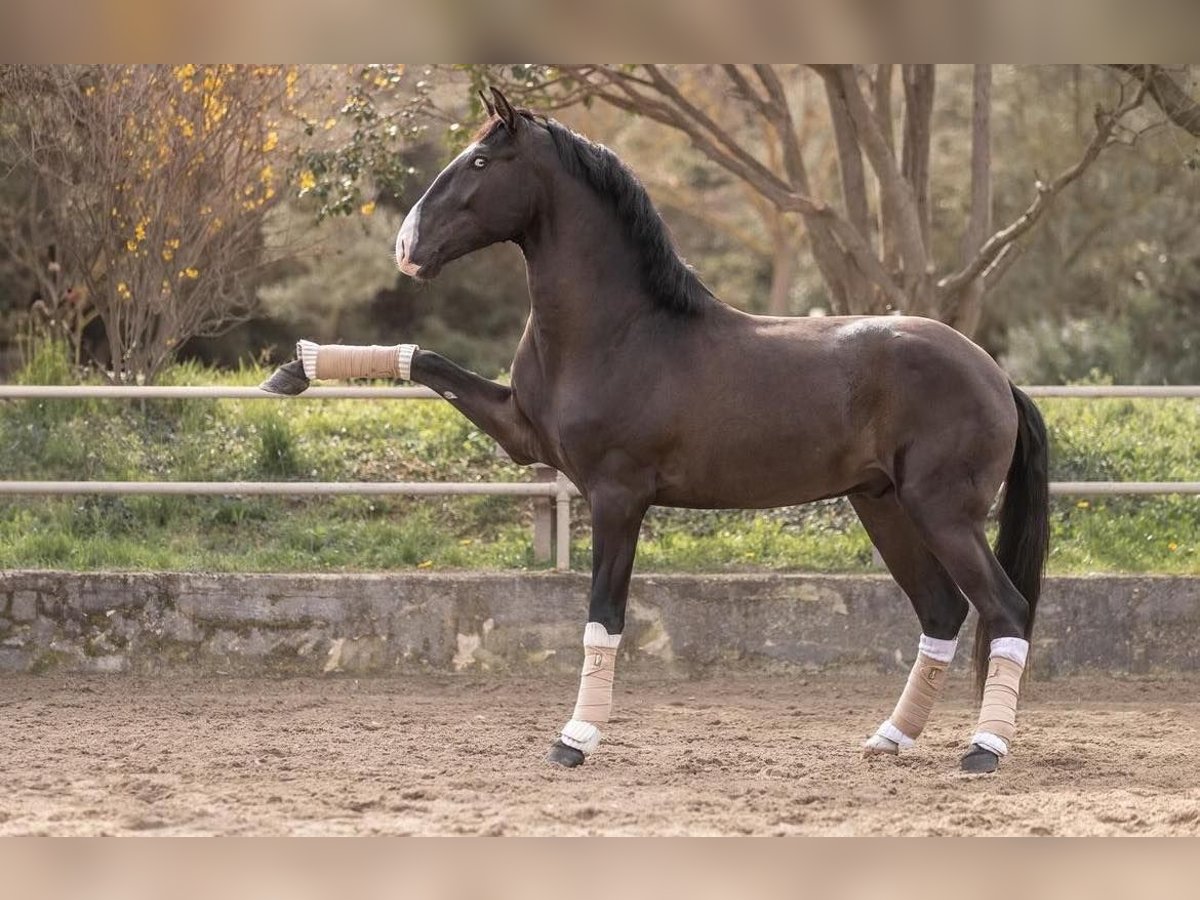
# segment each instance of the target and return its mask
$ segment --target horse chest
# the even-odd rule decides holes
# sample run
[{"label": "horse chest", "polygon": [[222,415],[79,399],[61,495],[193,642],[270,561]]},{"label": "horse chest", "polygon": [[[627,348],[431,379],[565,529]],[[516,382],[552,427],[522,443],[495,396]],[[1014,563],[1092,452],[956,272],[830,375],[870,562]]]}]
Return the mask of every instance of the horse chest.
[{"label": "horse chest", "polygon": [[608,448],[628,437],[626,433],[632,420],[630,405],[635,399],[622,392],[617,394],[597,389],[603,384],[585,372],[571,371],[561,372],[547,371],[531,352],[519,352],[513,366],[512,386],[518,406],[537,436],[547,463],[571,475],[579,475],[605,453]]},{"label": "horse chest", "polygon": [[546,455],[546,461],[570,476],[577,482],[588,480],[588,476],[615,450],[625,451],[631,448],[629,442],[622,439],[623,423],[616,411],[610,410],[606,412],[590,406],[576,396],[559,392],[547,392],[540,403],[532,404],[531,423]]}]

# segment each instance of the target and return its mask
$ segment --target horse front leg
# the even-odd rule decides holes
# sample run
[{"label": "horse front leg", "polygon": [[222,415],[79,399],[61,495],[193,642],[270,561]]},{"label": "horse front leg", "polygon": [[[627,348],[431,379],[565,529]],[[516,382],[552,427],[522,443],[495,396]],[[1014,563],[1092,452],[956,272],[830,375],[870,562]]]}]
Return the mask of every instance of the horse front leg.
[{"label": "horse front leg", "polygon": [[357,378],[396,378],[415,381],[433,389],[497,442],[515,462],[522,465],[541,460],[540,446],[533,428],[517,405],[513,391],[510,387],[484,378],[461,367],[436,353],[424,350],[413,344],[386,346],[320,345],[304,340],[298,342],[296,359],[278,368],[260,387],[268,393],[291,396],[303,393],[313,380]]},{"label": "horse front leg", "polygon": [[577,767],[597,748],[601,735],[599,726],[607,722],[611,712],[616,656],[623,632],[629,587],[640,527],[649,504],[630,492],[601,489],[590,492],[593,539],[593,572],[588,617],[584,632],[584,659],[576,704],[570,719],[549,751],[548,761],[564,767]]},{"label": "horse front leg", "polygon": [[531,425],[517,405],[513,391],[510,387],[484,378],[431,351],[417,349],[413,355],[410,378],[434,390],[498,443],[515,463],[522,465],[542,461],[538,440]]}]

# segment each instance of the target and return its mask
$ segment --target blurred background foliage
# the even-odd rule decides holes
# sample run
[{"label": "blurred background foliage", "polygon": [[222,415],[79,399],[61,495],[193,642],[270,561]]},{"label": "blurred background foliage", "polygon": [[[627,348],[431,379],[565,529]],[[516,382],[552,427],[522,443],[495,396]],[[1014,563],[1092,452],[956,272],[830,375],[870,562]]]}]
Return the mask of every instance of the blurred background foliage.
[{"label": "blurred background foliage", "polygon": [[[476,127],[483,113],[474,90],[485,81],[528,86],[530,97],[555,104],[554,116],[615,150],[637,172],[662,210],[682,253],[723,300],[748,311],[814,315],[836,309],[808,244],[803,218],[780,213],[703,153],[680,131],[579,93],[555,93],[531,67],[399,66],[299,66],[285,105],[276,97],[260,111],[270,136],[272,193],[263,204],[261,229],[244,237],[245,250],[260,260],[235,272],[240,306],[225,327],[180,337],[174,357],[224,367],[286,359],[296,337],[356,343],[414,341],[436,349],[491,377],[507,367],[529,308],[522,261],[515,246],[496,247],[460,260],[429,285],[398,276],[391,248],[402,215]],[[1194,134],[1172,125],[1148,99],[1079,180],[1062,191],[1020,247],[1020,257],[987,296],[973,336],[1021,381],[1051,383],[1100,377],[1122,382],[1200,382],[1200,153]],[[6,66],[0,79],[0,224],[8,239],[0,243],[0,377],[9,377],[27,358],[22,349],[36,334],[65,328],[66,304],[48,319],[31,311],[47,299],[46,272],[52,269],[62,285],[85,281],[61,236],[41,230],[41,244],[30,247],[30,224],[69,220],[69,210],[38,210],[37,202],[106,203],[108,198],[85,185],[68,195],[37,191],[40,169],[29,162],[49,146],[68,157],[83,140],[54,94],[95,80],[97,67],[60,67],[38,82],[25,67]],[[1111,104],[1131,77],[1097,66],[996,66],[991,77],[992,219],[996,228],[1017,218],[1035,195],[1035,184],[1072,165],[1095,131],[1095,104]],[[972,66],[938,66],[929,138],[931,256],[952,259],[971,209],[969,177],[973,80]],[[798,66],[778,68],[816,199],[842,204],[839,157],[820,74]],[[672,80],[751,151],[771,163],[763,122],[731,97],[718,67],[663,67]],[[156,378],[159,372],[120,372],[103,354],[104,320],[88,322],[80,362],[93,358],[110,378]],[[1174,67],[1172,77],[1195,97],[1192,67]],[[36,124],[30,119],[31,91],[40,91]],[[31,123],[54,134],[29,141]],[[905,97],[895,90],[898,122]]]},{"label": "blurred background foliage", "polygon": [[[418,342],[490,377],[506,371],[529,309],[521,252],[511,244],[489,248],[448,266],[434,283],[418,284],[395,271],[392,242],[405,213],[483,119],[477,88],[494,82],[616,151],[645,182],[684,255],[721,299],[749,312],[806,315],[836,313],[839,301],[815,260],[804,216],[786,214],[704,152],[681,130],[589,95],[548,67],[372,65],[249,69],[0,66],[0,380],[50,385],[128,379],[191,384],[254,384],[303,337],[327,343]],[[1200,383],[1200,156],[1195,131],[1172,122],[1150,101],[1130,114],[1092,165],[1054,198],[967,330],[1021,382]],[[445,404],[324,402],[291,406],[223,401],[126,404],[79,401],[0,403],[0,455],[8,478],[391,480],[523,480],[527,473],[495,456],[493,443]],[[451,499],[82,497],[14,500],[0,505],[0,567],[268,569],[282,570],[451,566],[531,567],[527,503],[488,497]],[[119,291],[107,273],[166,265],[175,231],[193,225],[163,207],[111,226],[110,240],[70,247],[77,219],[171,195],[163,179],[183,163],[197,195],[245,211],[239,231],[222,246],[236,263],[204,301],[217,319],[172,338],[164,364],[142,369],[106,356],[107,315],[125,303],[138,308],[146,334],[165,346],[153,297]],[[1043,183],[1074,164],[1097,130],[1096,104],[1111,106],[1138,83],[1128,74],[1097,66],[995,66],[990,75],[991,222],[994,230],[1018,219]],[[645,569],[870,569],[870,545],[844,500],[768,512],[653,510],[643,529],[640,563]],[[1161,480],[1195,478],[1196,402],[1047,401],[1055,479]],[[1190,498],[1055,499],[1052,570],[1195,572],[1200,564],[1200,513]],[[972,210],[971,152],[977,69],[939,65],[928,122],[930,259],[954,266]],[[845,212],[843,165],[830,116],[828,77],[801,66],[777,66],[814,197]],[[105,84],[186,98],[196,113],[188,122],[146,113],[142,121],[91,115],[87,128],[114,128],[147,171],[106,188],[85,179],[99,164],[77,112]],[[686,100],[767,168],[783,164],[764,119],[731,92],[720,66],[661,67]],[[209,98],[260,90],[265,101],[238,114],[255,135],[246,162],[207,154],[194,141],[216,127]],[[572,562],[585,569],[589,536],[578,515]],[[1187,98],[1198,96],[1191,66],[1170,69]],[[867,223],[866,237],[884,251],[883,227]],[[897,77],[893,98],[898,126],[906,98]],[[157,258],[143,252],[155,228],[163,244]],[[878,214],[879,184],[868,181],[867,205]],[[208,283],[181,272],[193,294]]]}]

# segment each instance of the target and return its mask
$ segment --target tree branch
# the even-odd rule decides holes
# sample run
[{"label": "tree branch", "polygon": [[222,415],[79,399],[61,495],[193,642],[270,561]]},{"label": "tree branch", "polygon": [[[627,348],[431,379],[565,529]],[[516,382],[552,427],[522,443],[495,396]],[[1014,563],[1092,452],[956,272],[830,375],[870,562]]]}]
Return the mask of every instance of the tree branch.
[{"label": "tree branch", "polygon": [[896,213],[895,236],[908,278],[916,280],[924,276],[928,258],[911,186],[901,176],[894,157],[872,112],[867,105],[859,86],[855,67],[848,65],[816,67],[822,77],[836,81],[846,101],[846,107],[853,122],[857,136],[877,178],[881,194],[887,194]]},{"label": "tree branch", "polygon": [[1048,183],[1037,181],[1035,198],[1024,212],[1006,227],[995,233],[985,242],[973,259],[957,272],[942,278],[936,286],[943,296],[953,295],[987,270],[1007,247],[1033,228],[1056,196],[1085,172],[1109,143],[1114,130],[1125,115],[1142,104],[1152,81],[1147,77],[1141,83],[1134,96],[1109,112],[1098,107],[1095,114],[1096,132],[1079,160]]},{"label": "tree branch", "polygon": [[983,293],[990,291],[999,283],[1011,267],[1024,253],[1028,245],[1028,241],[1014,241],[1006,246],[982,273],[977,281],[983,282]]},{"label": "tree branch", "polygon": [[[696,147],[711,160],[753,186],[778,207],[800,212],[820,214],[825,205],[796,193],[781,179],[735,144],[736,152],[728,152],[724,147],[733,142],[726,134],[723,140],[715,139],[711,131],[702,127],[689,115],[684,115],[681,110],[646,96],[626,83],[608,78],[609,82],[621,93],[599,88],[594,95],[615,107],[636,114],[641,114],[685,133]],[[719,127],[712,123],[712,127],[719,132]]]},{"label": "tree branch", "polygon": [[[835,235],[836,225],[829,216],[809,213],[804,216],[815,260],[824,278],[834,295],[836,306],[844,311],[853,308],[856,294],[865,293],[865,287],[861,279],[864,264],[860,262],[852,269],[853,252],[849,249],[845,240],[839,241]],[[794,121],[783,84],[774,66],[767,64],[754,64],[754,71],[769,97],[763,108],[764,114],[776,133],[783,151],[784,171],[793,188],[806,196],[810,194],[809,179]]]},{"label": "tree branch", "polygon": [[1177,126],[1195,137],[1200,137],[1200,103],[1191,96],[1174,78],[1169,72],[1159,67],[1136,64],[1108,64],[1109,67],[1132,75],[1140,81],[1149,84],[1148,92],[1166,116]]},{"label": "tree branch", "polygon": [[675,107],[700,126],[722,147],[728,155],[738,160],[744,168],[754,171],[764,180],[775,183],[778,187],[787,190],[787,186],[773,173],[764,166],[736,142],[725,129],[720,126],[709,116],[684,96],[672,82],[662,73],[657,65],[644,63],[643,68],[647,73],[659,92],[669,99]]},{"label": "tree branch", "polygon": [[784,165],[789,184],[746,151],[732,136],[679,90],[656,65],[642,65],[646,77],[641,78],[612,66],[559,66],[590,87],[591,94],[618,109],[646,117],[686,134],[694,146],[707,158],[745,182],[781,212],[801,214],[805,219],[819,269],[837,298],[846,303],[846,266],[850,261],[898,309],[908,305],[904,294],[884,269],[861,233],[827,204],[808,195],[808,179],[782,84],[772,66],[758,66],[755,70],[768,95],[765,101],[784,148]]},{"label": "tree branch", "polygon": [[726,64],[721,67],[742,97],[752,104],[764,117],[770,119],[775,112],[770,103],[762,97],[741,72],[736,64]]},{"label": "tree branch", "polygon": [[888,147],[895,153],[895,148],[892,117],[892,83],[894,66],[890,64],[878,64],[872,82],[872,91],[874,106],[874,113],[880,130],[883,134]]},{"label": "tree branch", "polygon": [[870,214],[862,155],[854,123],[849,110],[845,93],[839,80],[829,78],[824,80],[828,105],[834,129],[844,202],[849,220],[867,239],[870,234]]}]

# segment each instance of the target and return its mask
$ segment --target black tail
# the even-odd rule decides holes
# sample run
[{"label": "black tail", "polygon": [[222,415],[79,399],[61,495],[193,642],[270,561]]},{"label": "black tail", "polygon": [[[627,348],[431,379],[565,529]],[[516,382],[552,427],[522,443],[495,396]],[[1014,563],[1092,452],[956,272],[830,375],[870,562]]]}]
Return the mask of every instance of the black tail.
[{"label": "black tail", "polygon": [[[1029,397],[1013,386],[1012,391],[1019,415],[1018,436],[1008,474],[999,516],[999,532],[995,553],[1004,571],[1028,604],[1026,639],[1030,641],[1049,545],[1048,439],[1045,424],[1040,412]],[[990,636],[985,628],[977,625],[974,650],[976,683],[980,693],[987,675],[990,650]]]}]

